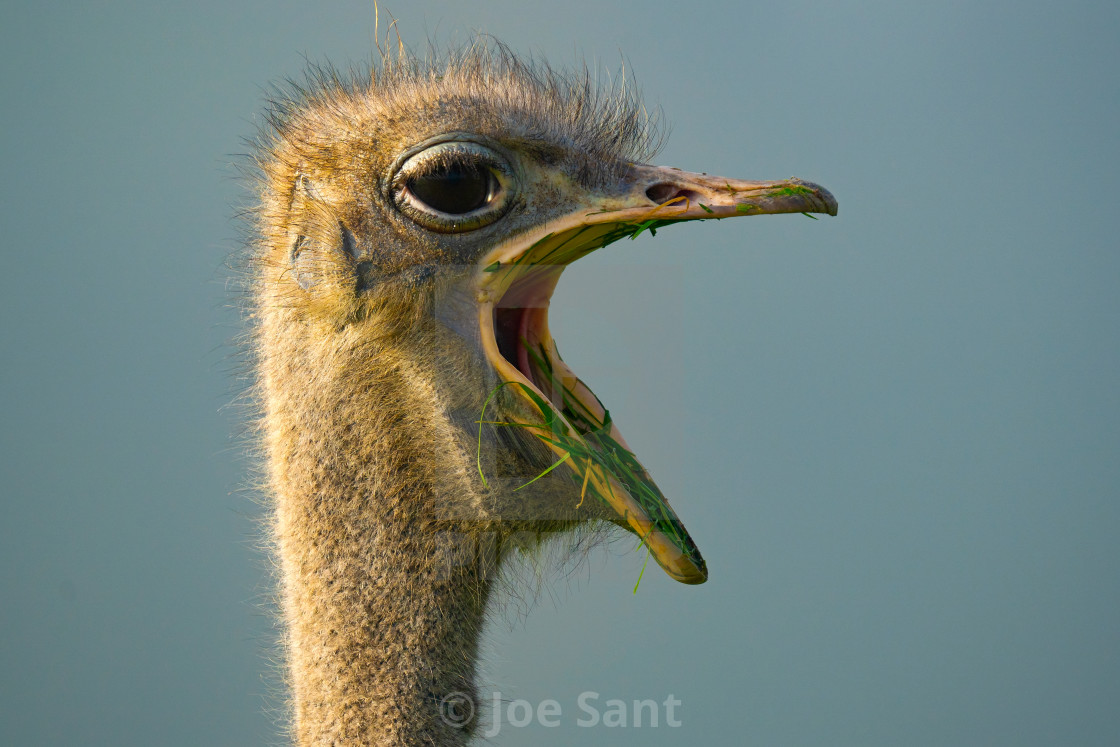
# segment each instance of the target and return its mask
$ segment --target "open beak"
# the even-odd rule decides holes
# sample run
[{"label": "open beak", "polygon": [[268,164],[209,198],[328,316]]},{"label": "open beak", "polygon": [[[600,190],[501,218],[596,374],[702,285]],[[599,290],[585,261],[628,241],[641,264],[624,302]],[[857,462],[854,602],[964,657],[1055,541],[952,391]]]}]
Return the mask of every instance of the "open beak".
[{"label": "open beak", "polygon": [[640,537],[656,561],[673,579],[693,585],[707,581],[707,568],[701,554],[672,507],[634,455],[607,409],[561,359],[548,328],[548,305],[560,275],[567,265],[609,243],[675,222],[780,213],[837,213],[837,201],[822,187],[796,179],[768,182],[745,181],[643,165],[630,166],[622,189],[590,199],[578,209],[498,246],[480,261],[474,282],[479,305],[479,320],[484,352],[502,380],[540,416],[540,422],[519,423],[556,453],[558,469],[570,470],[581,501],[592,496],[606,503],[618,516],[617,522],[628,527]]}]

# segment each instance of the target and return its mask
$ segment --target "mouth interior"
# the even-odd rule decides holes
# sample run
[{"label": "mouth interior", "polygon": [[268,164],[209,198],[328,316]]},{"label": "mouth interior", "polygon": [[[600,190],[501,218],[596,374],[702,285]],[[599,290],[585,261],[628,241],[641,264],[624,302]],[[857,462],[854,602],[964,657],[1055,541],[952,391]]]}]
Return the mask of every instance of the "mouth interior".
[{"label": "mouth interior", "polygon": [[562,267],[549,272],[533,271],[513,283],[494,310],[494,324],[496,339],[502,356],[533,384],[559,409],[563,409],[563,403],[557,401],[551,382],[539,375],[539,366],[535,366],[531,351],[539,355],[539,349],[547,335],[547,309]]},{"label": "mouth interior", "polygon": [[694,542],[659,489],[631,451],[603,404],[561,359],[548,327],[548,305],[565,265],[613,241],[636,235],[634,223],[585,226],[540,240],[508,264],[491,270],[493,285],[504,289],[492,309],[492,328],[497,350],[506,364],[504,378],[516,382],[540,412],[546,424],[525,424],[567,462],[581,486],[580,501],[590,492],[619,514],[619,523],[630,527],[645,543],[658,562],[674,579],[698,584],[707,578],[706,566]]}]

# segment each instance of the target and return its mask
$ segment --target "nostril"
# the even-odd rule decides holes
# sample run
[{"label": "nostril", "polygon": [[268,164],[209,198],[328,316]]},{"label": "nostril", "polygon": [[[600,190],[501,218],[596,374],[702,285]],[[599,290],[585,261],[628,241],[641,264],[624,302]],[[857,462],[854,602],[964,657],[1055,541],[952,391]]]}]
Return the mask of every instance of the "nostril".
[{"label": "nostril", "polygon": [[677,186],[672,183],[658,183],[650,187],[646,191],[647,197],[652,201],[658,204],[664,203],[670,199],[677,190]]},{"label": "nostril", "polygon": [[669,203],[684,205],[699,202],[700,194],[692,190],[682,188],[675,184],[667,182],[662,182],[651,186],[646,191],[647,198],[658,205]]}]

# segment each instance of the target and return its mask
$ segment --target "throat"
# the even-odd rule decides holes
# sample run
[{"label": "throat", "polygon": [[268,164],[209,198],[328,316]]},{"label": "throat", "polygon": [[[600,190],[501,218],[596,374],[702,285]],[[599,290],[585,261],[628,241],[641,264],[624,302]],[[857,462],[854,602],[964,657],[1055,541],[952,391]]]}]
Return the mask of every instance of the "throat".
[{"label": "throat", "polygon": [[516,308],[499,308],[495,310],[495,327],[499,350],[505,359],[515,366],[529,381],[539,385],[535,379],[528,349],[540,343],[537,339],[530,337],[534,312],[542,311],[534,308],[514,307]]}]

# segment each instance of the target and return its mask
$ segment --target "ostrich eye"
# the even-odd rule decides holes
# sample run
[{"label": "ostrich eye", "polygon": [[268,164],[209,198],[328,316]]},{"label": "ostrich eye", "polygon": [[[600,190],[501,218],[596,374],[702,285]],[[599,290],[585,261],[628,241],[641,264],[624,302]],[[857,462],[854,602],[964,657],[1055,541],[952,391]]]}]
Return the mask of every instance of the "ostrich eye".
[{"label": "ostrich eye", "polygon": [[504,159],[492,150],[473,142],[444,142],[413,155],[401,165],[393,181],[394,201],[399,210],[419,225],[443,233],[456,233],[470,231],[492,223],[504,215],[509,205],[513,182],[512,171]]},{"label": "ostrich eye", "polygon": [[453,163],[439,166],[428,173],[412,177],[406,182],[407,189],[413,196],[433,209],[450,215],[463,215],[480,209],[491,203],[501,190],[501,186],[494,174],[487,169],[480,169],[473,163]]}]

